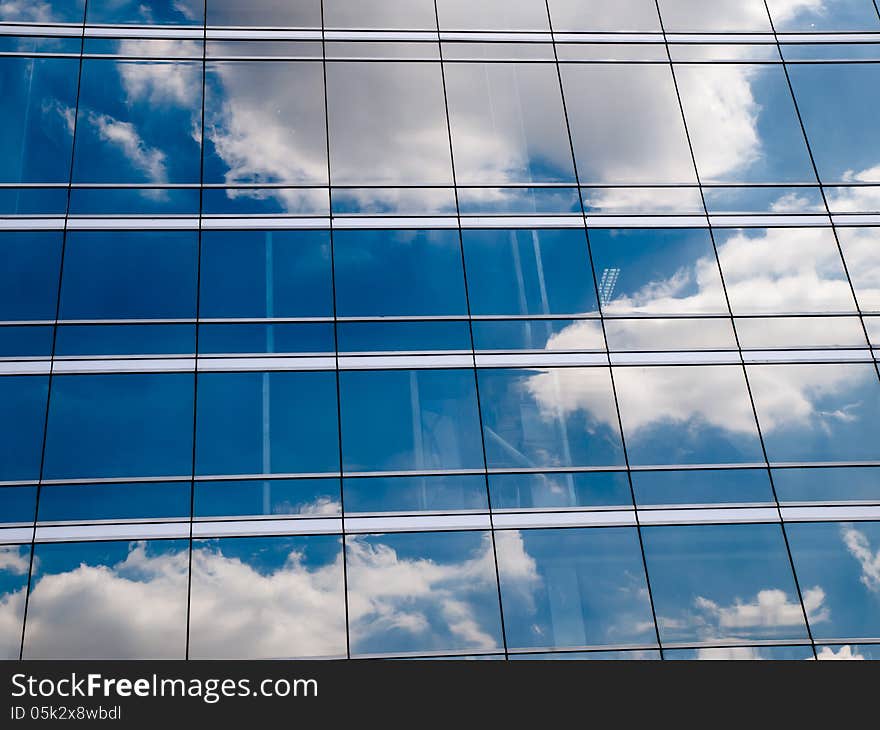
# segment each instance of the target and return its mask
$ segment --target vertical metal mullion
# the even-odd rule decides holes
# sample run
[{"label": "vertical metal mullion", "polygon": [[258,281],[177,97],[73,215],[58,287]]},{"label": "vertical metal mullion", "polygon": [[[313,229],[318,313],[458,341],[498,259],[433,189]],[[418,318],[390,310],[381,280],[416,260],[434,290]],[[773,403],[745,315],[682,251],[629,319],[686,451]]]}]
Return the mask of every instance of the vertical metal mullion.
[{"label": "vertical metal mullion", "polygon": [[62,233],[61,251],[59,260],[58,281],[56,292],[56,308],[50,354],[50,368],[48,376],[38,483],[35,498],[33,529],[30,545],[29,567],[22,619],[19,659],[23,658],[24,644],[30,595],[32,586],[36,543],[36,533],[40,501],[44,476],[49,414],[54,376],[55,355],[60,314],[61,292],[68,232],[68,222],[70,214],[77,125],[83,66],[86,15],[89,0],[85,0],[83,11],[83,18],[80,35],[80,48],[71,147],[64,226]]}]

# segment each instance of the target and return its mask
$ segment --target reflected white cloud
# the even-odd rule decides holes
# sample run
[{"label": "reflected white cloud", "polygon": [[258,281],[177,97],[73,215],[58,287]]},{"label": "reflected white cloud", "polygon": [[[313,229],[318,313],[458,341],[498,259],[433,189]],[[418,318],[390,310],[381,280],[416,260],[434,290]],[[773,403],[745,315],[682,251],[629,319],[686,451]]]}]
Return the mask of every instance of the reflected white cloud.
[{"label": "reflected white cloud", "polygon": [[160,149],[147,145],[138,132],[134,124],[130,122],[121,121],[106,114],[100,114],[90,111],[86,115],[87,122],[93,126],[101,140],[119,149],[125,156],[135,169],[139,170],[153,183],[161,184],[167,182],[166,154]]},{"label": "reflected white cloud", "polygon": [[844,526],[841,531],[843,540],[852,557],[857,560],[861,568],[860,581],[870,592],[880,594],[880,549],[872,551],[870,543],[865,533],[851,526]]},{"label": "reflected white cloud", "polygon": [[864,655],[860,654],[849,645],[845,645],[838,648],[837,651],[832,647],[827,646],[820,649],[817,655],[818,660],[865,660]]}]

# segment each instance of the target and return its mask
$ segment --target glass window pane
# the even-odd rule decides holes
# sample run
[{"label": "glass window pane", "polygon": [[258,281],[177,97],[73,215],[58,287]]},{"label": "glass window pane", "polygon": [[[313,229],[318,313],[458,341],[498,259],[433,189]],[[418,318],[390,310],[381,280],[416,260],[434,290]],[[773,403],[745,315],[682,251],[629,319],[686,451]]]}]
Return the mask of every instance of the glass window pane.
[{"label": "glass window pane", "polygon": [[880,457],[880,446],[876,438],[880,424],[880,386],[874,366],[867,364],[818,364],[748,366],[748,374],[769,460],[775,462],[875,461]]},{"label": "glass window pane", "polygon": [[849,31],[857,31],[880,30],[880,18],[874,5],[871,0],[826,0],[820,4],[810,3],[792,3],[785,0],[767,0],[776,32]]},{"label": "glass window pane", "polygon": [[[403,63],[333,62],[326,65],[329,117],[331,173],[333,183],[339,185],[377,184],[392,185],[451,185],[452,173],[441,68],[437,63],[413,62]],[[366,197],[382,195],[380,191],[364,191]]]},{"label": "glass window pane", "polygon": [[24,658],[32,659],[183,659],[186,649],[187,596],[189,548],[186,540],[39,544],[35,548],[33,574],[24,643]]},{"label": "glass window pane", "polygon": [[849,501],[880,502],[880,467],[811,467],[809,468],[796,468],[774,469],[773,474],[774,485],[780,502],[794,503],[815,501],[822,502],[845,502]]},{"label": "glass window pane", "polygon": [[192,473],[193,376],[186,374],[115,374],[111,375],[57,375],[53,381],[45,458],[45,477],[49,479],[163,476],[187,475]]},{"label": "glass window pane", "polygon": [[489,474],[489,485],[493,510],[543,510],[588,507],[613,507],[632,508],[632,499],[629,481],[626,472],[579,472],[571,473],[556,472],[545,474]]},{"label": "glass window pane", "polygon": [[204,0],[153,0],[149,3],[145,3],[141,0],[89,0],[86,21],[91,24],[186,25],[201,25],[204,21]]},{"label": "glass window pane", "polygon": [[494,351],[508,352],[525,350],[534,351],[579,352],[587,351],[605,352],[605,342],[601,322],[597,320],[541,320],[483,321],[474,321],[472,325],[475,347],[477,351]]},{"label": "glass window pane", "polygon": [[[74,181],[100,183],[142,183],[155,184],[198,183],[200,179],[200,150],[198,140],[201,133],[202,71],[200,63],[189,61],[122,61],[102,59],[86,59],[82,65],[73,175]],[[145,192],[160,199],[164,194],[160,189]]]},{"label": "glass window pane", "polygon": [[[676,183],[684,184],[696,182],[693,164],[671,71],[664,65],[629,65],[609,64],[561,64],[564,91],[580,182],[585,183],[625,184]],[[653,194],[647,189],[643,194],[650,198]]]},{"label": "glass window pane", "polygon": [[791,524],[787,529],[793,560],[800,584],[805,596],[810,592],[825,599],[817,605],[807,609],[813,639],[880,638],[880,523],[874,522]]},{"label": "glass window pane", "polygon": [[7,321],[42,320],[54,320],[57,306],[57,293],[62,242],[62,234],[58,232],[2,232],[0,236],[0,320]]},{"label": "glass window pane", "polygon": [[333,324],[320,323],[247,324],[201,324],[199,330],[199,354],[332,354],[335,350]]},{"label": "glass window pane", "polygon": [[48,393],[48,378],[41,376],[2,376],[0,380],[0,481],[36,480],[40,478],[42,443],[46,412],[46,401]]},{"label": "glass window pane", "polygon": [[609,351],[625,351],[636,352],[640,351],[727,350],[736,349],[737,345],[731,320],[727,318],[683,319],[606,319],[604,323]]},{"label": "glass window pane", "polygon": [[822,182],[880,182],[880,137],[877,133],[876,121],[880,112],[880,96],[865,91],[880,86],[880,65],[867,63],[823,64],[791,64],[789,71],[800,111]]},{"label": "glass window pane", "polygon": [[202,233],[200,276],[200,316],[207,318],[236,317],[316,317],[333,315],[332,284],[329,234],[321,231],[211,231]]},{"label": "glass window pane", "polygon": [[334,233],[334,262],[336,277],[337,315],[342,316],[396,316],[467,315],[467,307],[458,231],[340,231]]},{"label": "glass window pane", "polygon": [[621,465],[624,459],[610,376],[608,368],[549,368],[538,370],[479,370],[479,386],[488,468],[519,468]]},{"label": "glass window pane", "polygon": [[[57,58],[26,58],[0,57],[0,91],[4,100],[4,113],[0,119],[0,182],[40,182],[65,183],[69,180],[76,104],[78,63],[77,59]],[[2,4],[0,14],[4,13],[9,4]]]},{"label": "glass window pane", "polygon": [[584,652],[570,651],[545,653],[535,653],[513,654],[507,658],[511,661],[523,660],[527,661],[538,660],[559,660],[582,661],[604,660],[613,661],[629,660],[634,661],[659,661],[661,657],[659,651],[643,650],[623,650],[619,651],[588,651]]},{"label": "glass window pane", "polygon": [[339,455],[336,409],[336,378],[332,372],[308,373],[208,373],[199,376],[196,445],[196,474],[207,475],[320,473],[338,471]]},{"label": "glass window pane", "polygon": [[346,513],[374,514],[428,512],[483,511],[488,509],[485,477],[478,475],[446,476],[347,478],[343,483]]},{"label": "glass window pane", "polygon": [[661,31],[655,0],[549,0],[548,4],[554,32],[656,32]]},{"label": "glass window pane", "polygon": [[339,379],[341,405],[343,464],[346,472],[455,469],[481,469],[484,465],[473,371],[466,370],[420,370],[404,371],[340,372]]},{"label": "glass window pane", "polygon": [[742,368],[738,366],[689,366],[615,367],[614,376],[630,463],[642,465],[683,464],[722,464],[763,462],[763,454]]},{"label": "glass window pane", "polygon": [[[328,177],[324,104],[323,68],[320,62],[260,61],[209,62],[206,69],[205,132],[207,143],[204,164],[204,182],[232,184],[327,184]],[[277,190],[275,196],[290,196],[287,191]],[[235,191],[240,195],[248,191]],[[299,211],[289,207],[291,213]]]},{"label": "glass window pane", "polygon": [[357,29],[368,28],[373,29],[436,30],[437,25],[433,0],[324,0],[323,7],[325,27],[329,29]]},{"label": "glass window pane", "polygon": [[21,647],[22,630],[28,577],[30,566],[30,546],[2,545],[0,549],[0,603],[4,608],[2,630],[0,630],[0,659],[18,659]]},{"label": "glass window pane", "polygon": [[445,74],[457,183],[462,184],[499,184],[530,182],[541,183],[574,182],[575,177],[556,67],[551,64],[502,63],[488,64],[466,63],[446,63]]},{"label": "glass window pane", "polygon": [[471,313],[476,315],[585,314],[597,311],[596,296],[585,235],[582,230],[486,230],[462,232]]},{"label": "glass window pane", "polygon": [[138,319],[195,318],[198,246],[198,233],[185,231],[167,232],[142,231],[124,232],[101,232],[68,232],[65,252],[60,309],[61,319]]},{"label": "glass window pane", "polygon": [[865,312],[880,312],[880,227],[865,227],[863,228],[838,228],[837,233],[849,275],[860,309]]},{"label": "glass window pane", "polygon": [[197,481],[194,486],[194,517],[242,517],[299,515],[304,516],[335,516],[341,514],[340,487],[338,479],[268,479],[262,480],[228,481]]},{"label": "glass window pane", "polygon": [[417,352],[442,352],[447,351],[470,352],[471,348],[470,328],[467,321],[443,321],[397,322],[341,322],[337,324],[338,348],[340,353]]},{"label": "glass window pane", "polygon": [[546,0],[520,0],[514,3],[504,0],[482,0],[477,4],[463,0],[436,0],[437,10],[441,30],[516,30],[520,31],[537,30],[549,30]]},{"label": "glass window pane", "polygon": [[63,325],[58,327],[55,338],[55,356],[149,355],[167,355],[194,354],[196,328],[195,324],[143,324],[101,325]]},{"label": "glass window pane", "polygon": [[763,0],[715,0],[711,3],[707,3],[702,0],[658,0],[664,27],[667,32],[771,32],[772,28]]},{"label": "glass window pane", "polygon": [[347,578],[351,651],[353,655],[445,652],[499,649],[502,645],[498,592],[491,534],[484,532],[448,532],[358,536],[346,538]]},{"label": "glass window pane", "polygon": [[817,659],[822,660],[854,660],[858,661],[867,660],[880,661],[880,645],[864,644],[849,644],[840,646],[817,646]]},{"label": "glass window pane", "polygon": [[856,317],[763,317],[759,318],[736,318],[736,329],[743,349],[803,348],[836,347],[865,348],[867,343],[861,321]]},{"label": "glass window pane", "polygon": [[41,486],[38,520],[42,522],[73,522],[107,520],[129,520],[190,518],[191,482],[180,482],[165,482],[58,485],[45,485]]},{"label": "glass window pane", "polygon": [[52,23],[83,23],[85,0],[44,0],[38,3],[30,2],[21,3],[11,2],[0,5],[0,21],[5,22]]},{"label": "glass window pane", "polygon": [[773,228],[769,229],[746,229],[716,230],[715,237],[727,292],[734,314],[833,312],[855,312],[855,305],[832,230],[817,228]]},{"label": "glass window pane", "polygon": [[698,168],[703,182],[734,182],[741,183],[814,181],[815,177],[782,65],[701,64],[676,66],[676,77]]},{"label": "glass window pane", "polygon": [[[661,642],[700,642],[807,638],[803,609],[799,599],[780,525],[698,525],[688,526],[642,528],[644,548]],[[824,604],[825,596],[805,588],[804,599],[809,610],[819,609]]]},{"label": "glass window pane", "polygon": [[189,657],[196,659],[278,659],[324,657],[344,657],[346,653],[345,606],[341,540],[338,536],[322,535],[305,537],[241,538],[193,541]]},{"label": "glass window pane", "polygon": [[212,26],[245,26],[266,27],[321,28],[321,0],[298,0],[294,3],[287,0],[250,0],[245,6],[238,0],[207,0],[207,25]]},{"label": "glass window pane", "polygon": [[697,660],[720,661],[736,660],[751,661],[776,660],[783,661],[814,660],[813,649],[809,646],[793,646],[789,647],[771,646],[738,646],[736,647],[707,647],[696,649],[670,650],[664,650],[663,655],[664,659],[673,660]]},{"label": "glass window pane", "polygon": [[0,489],[0,522],[4,525],[20,525],[24,523],[31,524],[36,513],[36,486],[5,486]]},{"label": "glass window pane", "polygon": [[728,308],[712,242],[707,230],[699,229],[662,230],[652,229],[590,230],[590,241],[603,311],[608,314],[727,314]]},{"label": "glass window pane", "polygon": [[880,317],[864,317],[863,320],[868,334],[869,340],[874,348],[880,347]]},{"label": "glass window pane", "polygon": [[656,637],[637,531],[631,528],[601,528],[597,529],[557,529],[496,532],[496,547],[508,648],[554,648],[655,643]]},{"label": "glass window pane", "polygon": [[637,505],[651,506],[674,505],[757,504],[776,503],[767,469],[736,469],[732,470],[634,471],[631,475]]},{"label": "glass window pane", "polygon": [[49,358],[52,352],[52,345],[54,329],[51,325],[45,326],[5,326],[0,327],[0,358],[10,358],[33,357]]}]

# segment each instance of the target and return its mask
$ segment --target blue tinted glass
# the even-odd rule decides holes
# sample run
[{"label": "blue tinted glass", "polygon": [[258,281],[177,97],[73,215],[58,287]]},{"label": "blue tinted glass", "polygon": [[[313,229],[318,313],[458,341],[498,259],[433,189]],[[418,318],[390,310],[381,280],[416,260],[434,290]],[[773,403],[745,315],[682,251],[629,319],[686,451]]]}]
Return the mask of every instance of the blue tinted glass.
[{"label": "blue tinted glass", "polygon": [[[205,126],[206,140],[204,178],[205,183],[246,184],[286,183],[291,184],[327,184],[328,172],[323,77],[323,68],[320,62],[266,61],[257,62],[208,62],[206,73]],[[280,197],[296,195],[295,191],[278,191]],[[288,206],[288,212],[301,212],[292,206]]]},{"label": "blue tinted glass", "polygon": [[468,370],[341,372],[340,377],[343,459],[344,469],[350,472],[400,470],[477,469],[484,466],[473,371]]},{"label": "blue tinted glass", "polygon": [[8,321],[39,320],[55,320],[57,305],[57,293],[62,241],[62,234],[57,232],[2,232],[0,236],[0,319]]},{"label": "blue tinted glass", "polygon": [[[491,536],[485,532],[461,532],[457,533],[420,533],[347,537],[346,542],[347,574],[351,650],[353,655],[386,653],[460,651],[469,649],[492,650],[502,646],[499,606]],[[401,581],[397,576],[409,576]]]},{"label": "blue tinted glass", "polygon": [[188,61],[123,61],[89,58],[82,63],[73,177],[76,182],[165,184],[170,183],[198,183],[200,178],[200,154],[197,140],[200,133],[202,73],[200,63]]},{"label": "blue tinted glass", "polygon": [[134,231],[130,232],[72,232],[68,234],[65,254],[60,307],[61,319],[191,318],[195,316],[198,248],[198,232],[179,231],[175,232]]},{"label": "blue tinted glass", "polygon": [[202,188],[202,213],[207,214],[255,214],[270,215],[275,214],[317,215],[329,216],[330,201],[328,188],[310,188],[274,187],[265,188],[252,187],[236,187],[232,188]]},{"label": "blue tinted glass", "polygon": [[36,487],[6,487],[0,488],[0,520],[4,523],[30,523],[34,520],[36,501]]},{"label": "blue tinted glass", "polygon": [[49,326],[5,326],[0,328],[0,357],[5,358],[32,357],[49,357],[52,351],[53,327]]},{"label": "blue tinted glass", "polygon": [[777,32],[805,31],[851,31],[880,30],[880,18],[874,5],[871,0],[829,0],[818,5],[810,3],[794,4],[781,0],[768,0],[768,6]]},{"label": "blue tinted glass", "polygon": [[820,501],[880,501],[880,469],[869,467],[847,467],[825,468],[810,468],[774,469],[772,474],[779,502]]},{"label": "blue tinted glass", "polygon": [[71,215],[136,215],[153,214],[170,215],[199,214],[199,190],[195,188],[130,188],[118,189],[96,188],[74,188],[71,190],[70,211]]},{"label": "blue tinted glass", "polygon": [[590,241],[603,311],[613,314],[649,314],[726,313],[728,308],[711,239],[707,230],[698,229],[680,230],[595,230],[590,232]]},{"label": "blue tinted glass", "polygon": [[0,188],[0,215],[64,215],[67,209],[67,187],[56,187],[54,188]]},{"label": "blue tinted glass", "polygon": [[[302,317],[333,316],[329,235],[325,232],[295,231],[203,232],[202,241],[200,279],[201,284],[200,315],[207,318],[228,317]],[[229,271],[236,271],[236,276],[229,276]]]},{"label": "blue tinted glass", "polygon": [[582,652],[572,651],[544,653],[511,654],[508,659],[512,661],[519,660],[539,660],[598,661],[602,660],[617,661],[627,660],[638,661],[656,661],[661,659],[660,652],[656,650],[624,650],[620,651],[588,651]]},{"label": "blue tinted glass", "polygon": [[196,473],[206,475],[310,473],[337,472],[339,467],[339,448],[337,427],[336,378],[332,372],[308,373],[212,373],[200,375],[198,385]]},{"label": "blue tinted glass", "polygon": [[74,59],[50,58],[35,59],[6,57],[0,59],[0,92],[4,100],[5,112],[0,119],[0,182],[65,182],[69,180],[76,100],[78,61]]},{"label": "blue tinted glass", "polygon": [[817,647],[817,658],[820,660],[854,660],[858,661],[867,660],[871,660],[876,661],[880,660],[880,645],[864,644],[848,644],[840,646],[825,646]]},{"label": "blue tinted glass", "polygon": [[609,372],[606,368],[550,368],[541,370],[480,370],[479,383],[487,461],[490,468],[519,468],[622,465],[624,458]]},{"label": "blue tinted glass", "polygon": [[880,66],[873,64],[850,63],[846,64],[810,64],[791,64],[789,72],[814,157],[823,182],[880,182],[880,137],[876,132],[876,122],[880,109],[880,96],[864,92],[876,88],[880,82]]},{"label": "blue tinted glass", "polygon": [[42,0],[38,2],[17,3],[13,2],[0,5],[0,22],[61,23],[83,23],[85,0]]},{"label": "blue tinted glass", "polygon": [[96,520],[159,519],[188,517],[190,513],[191,483],[187,482],[160,482],[120,484],[90,484],[65,486],[45,485],[41,488],[38,519],[42,522]]},{"label": "blue tinted glass", "polygon": [[736,470],[705,470],[638,472],[632,472],[633,488],[637,504],[645,505],[709,504],[724,503],[774,503],[774,498],[767,470],[756,469],[740,469]]},{"label": "blue tinted glass", "polygon": [[632,499],[628,477],[625,472],[597,472],[561,473],[543,474],[489,474],[489,485],[493,509],[551,509],[616,506],[632,507]]},{"label": "blue tinted glass", "polygon": [[[467,313],[459,236],[457,231],[342,231],[334,233],[337,309],[339,316],[410,315],[461,315]],[[368,280],[371,286],[363,286]]]},{"label": "blue tinted glass", "polygon": [[540,188],[536,187],[506,187],[482,188],[461,188],[457,190],[459,202],[459,210],[462,216],[475,215],[510,215],[523,214],[546,215],[580,214],[582,209],[577,188],[557,187]]},{"label": "blue tinted glass", "polygon": [[3,627],[0,631],[0,659],[18,659],[21,647],[22,624],[25,604],[24,597],[27,590],[28,575],[30,568],[30,546],[5,545],[0,547],[0,604],[5,607]]},{"label": "blue tinted glass", "polygon": [[447,350],[470,351],[471,347],[470,329],[467,321],[434,321],[432,322],[342,322],[337,325],[340,352],[392,352],[443,351]]},{"label": "blue tinted glass", "polygon": [[293,3],[286,0],[251,0],[245,7],[237,0],[207,0],[207,25],[212,26],[246,26],[269,27],[321,27],[321,0],[299,0]]},{"label": "blue tinted glass", "polygon": [[[795,568],[807,605],[810,627],[814,639],[880,638],[880,522],[838,523],[793,524],[786,527]],[[809,606],[808,595],[816,596],[814,604]]]},{"label": "blue tinted glass", "polygon": [[577,314],[595,312],[597,308],[586,238],[582,230],[503,230],[499,231],[463,231],[463,238],[471,312],[478,315]]},{"label": "blue tinted glass", "polygon": [[40,478],[42,441],[46,412],[46,400],[48,392],[48,381],[46,377],[32,376],[2,376],[0,380],[0,481],[33,480]]},{"label": "blue tinted glass", "polygon": [[623,430],[631,463],[641,465],[682,464],[722,464],[763,462],[763,455],[749,395],[741,366],[698,366],[618,367],[614,372]]},{"label": "blue tinted glass", "polygon": [[769,660],[790,661],[809,660],[814,659],[813,651],[810,646],[793,646],[789,647],[771,646],[738,646],[734,647],[708,647],[696,649],[666,650],[662,653],[665,660],[705,660],[714,661],[737,660],[754,661]]},{"label": "blue tinted glass", "polygon": [[279,516],[290,515],[313,516],[333,516],[341,513],[340,490],[338,479],[294,479],[288,480],[201,481],[195,482],[194,505],[194,517],[246,516]]},{"label": "blue tinted glass", "polygon": [[602,528],[598,529],[574,529],[503,531],[495,533],[507,642],[510,648],[550,648],[655,643],[656,637],[637,532],[631,528]]},{"label": "blue tinted glass", "polygon": [[194,541],[191,596],[189,655],[193,658],[273,658],[344,657],[346,653],[346,618],[341,540],[338,536],[322,535],[303,537],[238,538]]},{"label": "blue tinted glass", "polygon": [[605,351],[605,345],[602,324],[599,320],[513,320],[511,321],[474,321],[472,325],[475,349],[489,351],[543,350],[562,351]]},{"label": "blue tinted glass", "polygon": [[[645,554],[660,634],[662,642],[786,639],[802,639],[807,637],[803,611],[796,588],[780,525],[699,525],[695,526],[642,528]],[[808,611],[824,604],[824,596],[805,589],[804,596]]]},{"label": "blue tinted glass", "polygon": [[769,460],[775,462],[876,461],[880,456],[880,448],[876,436],[880,427],[880,386],[875,368],[870,364],[798,365],[747,366],[748,374]]},{"label": "blue tinted glass", "polygon": [[45,476],[50,479],[188,475],[192,470],[193,375],[184,374],[127,374],[123,375],[86,375],[56,376],[53,381],[45,460]]},{"label": "blue tinted glass", "polygon": [[270,353],[331,353],[335,351],[333,325],[329,323],[289,323],[264,325],[252,324],[202,324],[199,329],[199,354]]},{"label": "blue tinted glass", "polygon": [[204,0],[153,0],[149,3],[145,3],[140,0],[89,0],[86,21],[92,24],[121,24],[132,23],[142,25],[157,25],[164,24],[183,25],[200,24],[204,22]]},{"label": "blue tinted glass", "polygon": [[114,659],[181,659],[185,657],[189,547],[187,540],[42,544],[36,546],[24,646],[25,658]]},{"label": "blue tinted glass", "polygon": [[343,482],[346,513],[436,512],[482,510],[488,509],[485,477],[477,475],[459,476],[347,478]]},{"label": "blue tinted glass", "polygon": [[58,327],[55,342],[55,356],[74,356],[137,355],[143,354],[166,355],[193,354],[195,350],[195,325],[127,325],[67,325]]}]

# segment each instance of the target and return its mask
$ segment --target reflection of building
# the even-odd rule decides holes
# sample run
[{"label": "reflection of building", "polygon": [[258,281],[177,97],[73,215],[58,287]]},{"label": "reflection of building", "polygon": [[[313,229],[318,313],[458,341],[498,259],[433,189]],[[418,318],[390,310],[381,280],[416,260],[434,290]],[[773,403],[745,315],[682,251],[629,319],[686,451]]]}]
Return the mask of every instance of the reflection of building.
[{"label": "reflection of building", "polygon": [[471,656],[497,658],[870,658],[880,656],[880,382],[876,365],[880,344],[880,98],[880,13],[874,0],[482,0],[128,1],[44,0],[0,5],[0,82],[7,98],[0,139],[0,656],[236,657]]}]

